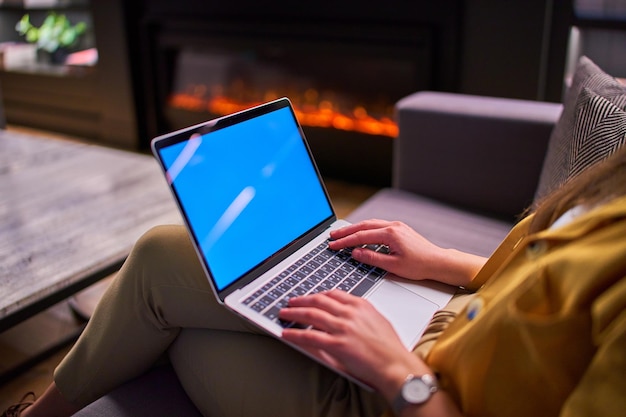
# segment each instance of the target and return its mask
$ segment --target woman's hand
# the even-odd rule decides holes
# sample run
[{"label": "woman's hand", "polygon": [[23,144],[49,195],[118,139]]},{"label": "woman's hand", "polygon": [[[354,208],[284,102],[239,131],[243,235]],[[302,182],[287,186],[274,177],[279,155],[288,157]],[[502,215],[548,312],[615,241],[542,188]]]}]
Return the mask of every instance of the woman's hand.
[{"label": "woman's hand", "polygon": [[[382,268],[401,277],[415,280],[432,279],[454,285],[463,286],[468,284],[485,262],[485,258],[450,249],[445,249],[433,244],[418,233],[402,222],[392,222],[381,220],[366,220],[331,232],[329,247],[335,251],[347,247],[354,247],[352,255],[356,260]],[[389,253],[376,252],[359,246],[369,244],[383,244],[389,247]]]},{"label": "woman's hand", "polygon": [[284,339],[304,349],[329,364],[342,370],[376,389],[391,401],[396,394],[407,375],[411,373],[418,374],[430,373],[429,368],[416,356],[407,350],[389,322],[366,300],[337,290],[291,299],[288,308],[281,309],[280,318],[287,321],[293,321],[313,327],[309,329],[284,329],[283,334]]}]

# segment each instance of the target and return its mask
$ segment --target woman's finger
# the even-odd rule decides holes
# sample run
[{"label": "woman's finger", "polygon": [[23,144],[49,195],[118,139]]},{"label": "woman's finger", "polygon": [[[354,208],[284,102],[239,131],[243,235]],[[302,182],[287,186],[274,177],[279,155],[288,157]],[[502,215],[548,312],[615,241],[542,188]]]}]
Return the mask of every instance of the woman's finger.
[{"label": "woman's finger", "polygon": [[[289,307],[311,307],[324,310],[334,315],[340,315],[345,311],[344,300],[346,299],[338,298],[334,293],[341,293],[348,295],[346,292],[338,290],[331,290],[313,294],[291,298],[289,301]],[[353,298],[357,298],[359,297],[349,296]]]},{"label": "woman's finger", "polygon": [[347,310],[346,306],[336,299],[330,298],[326,292],[313,295],[293,298],[289,302],[289,306],[282,309],[279,313],[279,317],[283,320],[290,322],[296,322],[305,325],[330,333],[334,332],[341,328],[341,322],[348,318]]},{"label": "woman's finger", "polygon": [[341,361],[340,361],[327,351],[325,349],[333,342],[329,334],[313,329],[304,330],[296,329],[284,329],[282,336],[284,340],[296,346],[300,349],[327,364],[333,368],[345,371],[346,370]]},{"label": "woman's finger", "polygon": [[329,247],[334,250],[339,250],[348,247],[357,247],[370,244],[388,244],[388,236],[385,229],[370,229],[366,230],[359,230],[355,231],[351,234],[344,237],[336,238],[331,235],[332,240],[329,241]]},{"label": "woman's finger", "polygon": [[371,219],[348,225],[339,229],[333,231],[332,230],[330,234],[332,239],[338,239],[352,234],[357,231],[362,230],[369,230],[382,228],[388,226],[391,222],[383,220]]}]

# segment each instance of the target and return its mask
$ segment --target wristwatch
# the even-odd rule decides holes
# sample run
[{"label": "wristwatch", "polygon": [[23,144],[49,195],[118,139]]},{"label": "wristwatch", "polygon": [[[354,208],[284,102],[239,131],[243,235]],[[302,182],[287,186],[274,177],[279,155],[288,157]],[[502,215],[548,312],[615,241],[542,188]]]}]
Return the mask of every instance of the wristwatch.
[{"label": "wristwatch", "polygon": [[400,392],[394,400],[392,406],[393,411],[398,416],[404,408],[409,405],[419,405],[425,403],[438,389],[437,381],[432,375],[426,374],[419,376],[409,374],[402,386]]}]

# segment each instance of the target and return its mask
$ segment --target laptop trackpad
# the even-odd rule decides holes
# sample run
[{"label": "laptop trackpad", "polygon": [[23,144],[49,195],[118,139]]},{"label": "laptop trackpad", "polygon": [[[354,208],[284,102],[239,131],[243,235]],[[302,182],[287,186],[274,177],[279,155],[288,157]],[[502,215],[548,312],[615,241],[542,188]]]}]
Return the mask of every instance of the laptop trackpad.
[{"label": "laptop trackpad", "polygon": [[398,284],[390,281],[385,281],[366,298],[377,308],[378,311],[390,321],[406,347],[412,349],[416,343],[435,312],[440,308],[437,305],[420,296]]}]

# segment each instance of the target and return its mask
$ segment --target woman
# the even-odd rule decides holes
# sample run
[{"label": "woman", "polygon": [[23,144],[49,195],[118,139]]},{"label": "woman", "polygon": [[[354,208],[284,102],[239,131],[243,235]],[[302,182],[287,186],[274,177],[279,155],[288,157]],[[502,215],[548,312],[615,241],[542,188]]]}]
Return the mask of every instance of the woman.
[{"label": "woman", "polygon": [[622,147],[615,155],[568,182],[517,225],[489,260],[435,246],[403,224],[372,220],[352,225],[332,233],[332,249],[382,242],[391,248],[389,255],[355,248],[353,257],[410,279],[432,279],[478,291],[454,319],[453,312],[438,314],[423,341],[435,341],[430,349],[407,352],[387,321],[367,302],[337,290],[293,299],[280,317],[314,326],[312,330],[286,329],[283,338],[304,348],[375,388],[375,393],[364,390],[273,339],[260,334],[216,303],[184,230],[180,227],[159,227],[141,238],[99,305],[83,335],[56,370],[54,383],[35,404],[25,409],[21,416],[69,415],[125,381],[146,371],[166,351],[191,399],[205,415],[270,415],[377,416],[392,408],[400,416],[439,416],[616,415],[626,409],[626,312],[626,147]]}]

